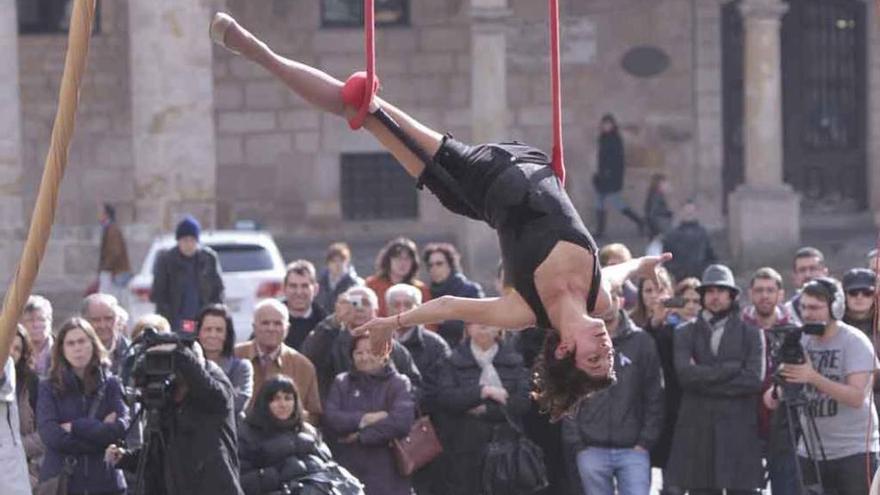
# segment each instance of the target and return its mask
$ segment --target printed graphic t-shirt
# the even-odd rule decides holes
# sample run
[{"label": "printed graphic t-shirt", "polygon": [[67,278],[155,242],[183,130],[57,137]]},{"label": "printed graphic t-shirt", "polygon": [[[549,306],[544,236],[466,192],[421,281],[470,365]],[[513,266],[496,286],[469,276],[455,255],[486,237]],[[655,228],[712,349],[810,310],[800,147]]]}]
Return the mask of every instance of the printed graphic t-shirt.
[{"label": "printed graphic t-shirt", "polygon": [[[811,386],[806,386],[805,391],[808,402],[806,410],[815,420],[818,432],[818,440],[808,430],[806,419],[802,415],[802,424],[805,428],[809,444],[814,458],[821,459],[820,442],[828,460],[837,459],[865,452],[868,427],[872,428],[870,452],[877,452],[880,448],[878,444],[878,419],[869,394],[858,408],[848,406]],[[838,383],[845,383],[848,375],[861,372],[870,372],[875,369],[874,365],[875,359],[871,342],[863,333],[853,327],[838,321],[838,333],[827,342],[821,342],[817,337],[805,336],[802,343],[812,362],[814,368],[823,376]],[[807,453],[801,440],[798,450],[800,455],[806,457]]]}]

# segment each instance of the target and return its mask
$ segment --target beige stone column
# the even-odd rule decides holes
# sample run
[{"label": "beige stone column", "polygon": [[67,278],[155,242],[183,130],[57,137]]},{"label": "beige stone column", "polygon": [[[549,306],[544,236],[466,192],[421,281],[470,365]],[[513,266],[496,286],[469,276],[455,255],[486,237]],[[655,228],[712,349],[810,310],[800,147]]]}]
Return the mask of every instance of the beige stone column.
[{"label": "beige stone column", "polygon": [[0,228],[21,228],[24,223],[22,206],[21,119],[18,50],[18,30],[15,0],[0,0],[0,11],[5,13],[0,19],[0,75],[0,106],[3,110],[0,114]]},{"label": "beige stone column", "polygon": [[214,226],[216,213],[216,159],[213,99],[212,48],[208,33],[208,26],[217,2],[201,0],[181,2],[174,0],[129,1],[129,17],[133,150],[135,165],[135,221],[167,229],[173,226],[181,213],[189,212],[197,216],[206,228]]},{"label": "beige stone column", "polygon": [[[471,19],[471,112],[472,143],[481,143],[503,140],[508,137],[507,67],[506,63],[507,47],[505,21],[512,14],[507,5],[507,0],[471,0]],[[468,220],[462,220],[458,235],[466,268],[472,278],[480,280],[492,280],[500,257],[497,238],[493,230],[484,223]],[[491,287],[484,287],[489,292]]]},{"label": "beige stone column", "polygon": [[745,151],[745,182],[732,193],[729,202],[729,232],[732,255],[741,264],[765,263],[785,258],[800,241],[800,199],[790,186],[782,182],[783,158],[783,134],[780,41],[780,21],[788,6],[780,0],[743,0],[740,7],[744,22],[745,38],[745,100],[744,123]]}]

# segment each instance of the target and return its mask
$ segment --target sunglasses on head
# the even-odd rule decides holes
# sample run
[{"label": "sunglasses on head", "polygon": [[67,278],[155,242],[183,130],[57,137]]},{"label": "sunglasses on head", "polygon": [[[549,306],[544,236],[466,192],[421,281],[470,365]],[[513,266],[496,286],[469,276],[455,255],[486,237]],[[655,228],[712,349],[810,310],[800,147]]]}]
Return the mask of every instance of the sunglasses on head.
[{"label": "sunglasses on head", "polygon": [[873,289],[865,288],[861,288],[859,289],[852,289],[846,292],[851,297],[861,296],[866,297],[873,297],[875,292]]}]

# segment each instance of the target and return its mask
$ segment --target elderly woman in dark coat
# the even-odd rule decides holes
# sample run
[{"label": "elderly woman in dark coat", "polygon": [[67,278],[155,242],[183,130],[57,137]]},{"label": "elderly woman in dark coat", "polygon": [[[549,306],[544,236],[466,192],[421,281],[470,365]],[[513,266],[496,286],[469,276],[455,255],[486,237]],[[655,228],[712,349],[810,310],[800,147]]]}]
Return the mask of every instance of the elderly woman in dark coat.
[{"label": "elderly woman in dark coat", "polygon": [[447,363],[447,371],[441,375],[440,389],[438,393],[437,406],[447,417],[441,432],[450,460],[449,474],[450,492],[459,495],[476,495],[482,492],[480,486],[482,458],[486,447],[497,428],[507,428],[502,409],[506,410],[511,418],[519,424],[529,408],[529,374],[513,342],[501,339],[499,328],[469,323],[466,327],[467,337],[453,352]]},{"label": "elderly woman in dark coat", "polygon": [[397,471],[389,444],[391,440],[407,436],[414,421],[414,401],[409,389],[409,381],[389,364],[387,358],[374,356],[370,349],[369,336],[354,337],[352,344],[353,370],[339,375],[332,385],[326,401],[322,420],[326,432],[335,438],[334,452],[339,463],[348,469],[366,485],[366,495],[408,495],[412,492],[410,480],[401,476]]},{"label": "elderly woman in dark coat", "polygon": [[360,482],[337,465],[333,460],[329,449],[322,440],[317,430],[304,420],[302,403],[293,381],[286,376],[280,375],[272,378],[263,385],[251,411],[242,424],[239,433],[239,455],[241,466],[241,483],[246,495],[258,495],[282,493],[286,490],[299,495],[307,493],[326,493],[320,490],[334,480],[345,484],[345,494],[363,494]]}]

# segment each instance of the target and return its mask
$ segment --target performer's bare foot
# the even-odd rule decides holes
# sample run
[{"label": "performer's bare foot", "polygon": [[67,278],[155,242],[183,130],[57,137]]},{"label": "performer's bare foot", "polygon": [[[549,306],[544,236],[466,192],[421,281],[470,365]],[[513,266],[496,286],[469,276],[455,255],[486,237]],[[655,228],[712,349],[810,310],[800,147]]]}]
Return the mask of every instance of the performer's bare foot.
[{"label": "performer's bare foot", "polygon": [[234,18],[224,12],[219,12],[215,14],[210,27],[210,37],[214,42],[236,54],[243,54],[249,58],[255,54],[254,49],[259,47],[262,43],[248,31],[236,22]]}]

